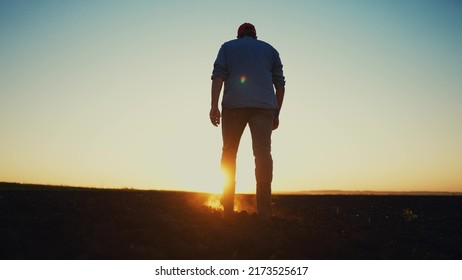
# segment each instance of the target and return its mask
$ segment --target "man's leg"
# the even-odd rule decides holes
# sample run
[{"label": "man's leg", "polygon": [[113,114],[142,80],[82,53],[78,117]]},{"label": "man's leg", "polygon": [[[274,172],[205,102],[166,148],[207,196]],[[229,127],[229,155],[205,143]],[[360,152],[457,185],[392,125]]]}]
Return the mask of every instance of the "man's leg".
[{"label": "man's leg", "polygon": [[223,145],[221,162],[221,166],[225,179],[223,192],[223,196],[221,201],[224,208],[225,217],[228,216],[234,212],[235,177],[236,173],[236,158],[239,145],[242,134],[247,124],[248,116],[248,110],[244,109],[229,109],[223,108],[222,117],[222,127]]},{"label": "man's leg", "polygon": [[257,184],[257,215],[263,218],[268,218],[272,216],[271,205],[271,186],[273,175],[273,162],[271,154],[271,141],[272,127],[274,116],[274,110],[266,109],[254,109],[249,120],[249,126],[251,131],[253,151],[255,159],[255,173]]}]

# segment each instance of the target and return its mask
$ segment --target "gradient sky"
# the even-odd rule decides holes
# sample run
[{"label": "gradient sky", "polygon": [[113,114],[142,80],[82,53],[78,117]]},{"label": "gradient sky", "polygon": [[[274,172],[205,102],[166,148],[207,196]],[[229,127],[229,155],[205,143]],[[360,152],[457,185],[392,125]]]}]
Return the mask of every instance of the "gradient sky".
[{"label": "gradient sky", "polygon": [[[280,128],[273,133],[274,191],[317,190],[428,191],[462,191],[462,4],[458,1],[359,1],[82,1],[0,1],[0,181],[103,187],[126,187],[221,192],[221,180],[219,165],[221,150],[221,130],[209,124],[211,72],[220,44],[235,38],[238,25],[249,21],[256,26],[259,39],[269,42],[280,52],[287,80],[285,101],[280,118]],[[249,131],[243,135],[238,160],[237,192],[254,192],[253,163]]]}]

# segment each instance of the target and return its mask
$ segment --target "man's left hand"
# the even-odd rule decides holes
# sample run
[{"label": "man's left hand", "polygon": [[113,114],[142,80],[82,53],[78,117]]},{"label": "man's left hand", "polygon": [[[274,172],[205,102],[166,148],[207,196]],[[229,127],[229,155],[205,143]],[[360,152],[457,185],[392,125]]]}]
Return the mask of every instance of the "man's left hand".
[{"label": "man's left hand", "polygon": [[218,126],[220,124],[220,120],[221,114],[219,109],[214,107],[212,107],[209,114],[211,123],[215,126]]}]

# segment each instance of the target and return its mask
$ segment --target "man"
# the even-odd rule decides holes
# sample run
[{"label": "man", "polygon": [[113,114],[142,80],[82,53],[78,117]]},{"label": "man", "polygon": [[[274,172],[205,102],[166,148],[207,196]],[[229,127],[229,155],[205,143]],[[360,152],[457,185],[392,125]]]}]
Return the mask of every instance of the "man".
[{"label": "man", "polygon": [[[251,132],[253,152],[255,159],[255,166],[257,206],[257,215],[265,220],[272,216],[271,203],[271,190],[273,163],[271,153],[271,131],[279,127],[279,114],[283,102],[285,90],[285,79],[279,54],[270,44],[257,39],[255,26],[249,23],[244,23],[238,29],[237,39],[226,42],[221,47],[215,62],[212,77],[210,121],[215,126],[219,126],[221,116],[223,144],[221,166],[226,178],[222,200],[225,218],[231,216],[234,212],[235,177],[236,173],[236,159],[239,143],[243,132],[248,123]],[[223,84],[224,82],[224,92],[222,102],[222,113],[219,109],[218,102]]]}]

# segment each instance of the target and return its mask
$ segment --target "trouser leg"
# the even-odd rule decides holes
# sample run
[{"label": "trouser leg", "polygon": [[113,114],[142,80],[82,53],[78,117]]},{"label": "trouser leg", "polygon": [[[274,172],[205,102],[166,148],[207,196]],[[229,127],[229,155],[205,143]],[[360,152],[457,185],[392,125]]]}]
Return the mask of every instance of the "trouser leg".
[{"label": "trouser leg", "polygon": [[257,212],[258,216],[266,219],[272,216],[271,201],[271,183],[257,183]]},{"label": "trouser leg", "polygon": [[255,159],[255,175],[257,183],[257,213],[258,215],[266,218],[271,216],[271,185],[273,177],[273,162],[271,154],[271,141],[272,127],[274,116],[274,111],[266,109],[255,109],[249,120],[249,126],[251,131],[252,139],[253,152]]},{"label": "trouser leg", "polygon": [[236,169],[236,158],[239,145],[242,134],[247,124],[247,111],[239,109],[228,109],[224,108],[222,114],[222,126],[223,146],[222,151],[221,166],[225,179],[223,192],[223,196],[221,201],[225,211],[225,215],[234,212],[234,206],[235,183]]}]

